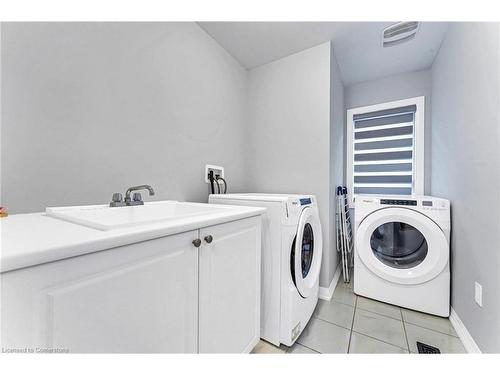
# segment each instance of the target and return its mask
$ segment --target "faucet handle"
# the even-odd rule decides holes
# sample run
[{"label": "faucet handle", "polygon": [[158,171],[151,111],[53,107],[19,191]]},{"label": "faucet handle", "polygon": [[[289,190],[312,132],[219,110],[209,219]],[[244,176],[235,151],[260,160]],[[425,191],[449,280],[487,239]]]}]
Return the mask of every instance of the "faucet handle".
[{"label": "faucet handle", "polygon": [[139,202],[143,200],[142,199],[141,193],[136,192],[136,193],[133,194],[133,201]]},{"label": "faucet handle", "polygon": [[122,194],[120,193],[114,193],[112,196],[112,202],[117,202],[115,203],[122,202]]}]

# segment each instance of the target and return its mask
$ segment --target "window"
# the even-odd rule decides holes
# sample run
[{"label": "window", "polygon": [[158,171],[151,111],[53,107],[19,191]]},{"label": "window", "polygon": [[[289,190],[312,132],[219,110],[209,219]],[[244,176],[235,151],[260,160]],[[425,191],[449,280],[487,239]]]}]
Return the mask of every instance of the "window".
[{"label": "window", "polygon": [[358,194],[391,195],[406,195],[423,194],[424,176],[424,96],[347,110],[347,182],[351,200]]}]

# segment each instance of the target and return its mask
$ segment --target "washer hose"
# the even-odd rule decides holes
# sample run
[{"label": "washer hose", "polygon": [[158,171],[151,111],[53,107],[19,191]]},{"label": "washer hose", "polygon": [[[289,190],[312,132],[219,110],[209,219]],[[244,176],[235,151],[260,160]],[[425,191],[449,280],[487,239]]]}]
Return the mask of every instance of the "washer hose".
[{"label": "washer hose", "polygon": [[226,194],[227,190],[227,184],[225,180],[225,179],[218,175],[216,175],[217,185],[219,186],[218,180],[222,180],[224,184],[224,189],[223,194]]},{"label": "washer hose", "polygon": [[212,194],[215,194],[214,181],[214,174],[212,170],[211,170],[208,175],[208,177],[210,181],[211,186],[211,190]]}]

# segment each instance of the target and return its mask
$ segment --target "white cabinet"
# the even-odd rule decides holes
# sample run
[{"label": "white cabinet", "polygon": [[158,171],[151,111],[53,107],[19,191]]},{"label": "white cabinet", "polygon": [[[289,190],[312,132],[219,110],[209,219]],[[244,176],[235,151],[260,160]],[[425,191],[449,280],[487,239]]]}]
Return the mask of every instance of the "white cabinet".
[{"label": "white cabinet", "polygon": [[169,352],[197,352],[198,290],[198,252],[191,242],[198,234],[198,230],[189,232],[143,242],[2,274],[2,346],[7,347],[61,348],[76,352],[142,352],[146,353]]},{"label": "white cabinet", "polygon": [[199,263],[199,309],[200,313],[199,328],[199,352],[204,353],[250,352],[260,339],[260,249],[261,239],[260,226],[249,220],[242,220],[200,229],[200,238],[203,244],[200,248]]},{"label": "white cabinet", "polygon": [[[67,349],[71,352],[167,353],[236,352],[250,351],[259,340],[260,250],[260,216],[240,220],[67,259],[3,273],[1,277],[1,324],[2,346],[6,348],[56,348]],[[195,239],[202,239],[200,248],[193,245]],[[203,238],[209,235],[214,238],[210,245]]]}]

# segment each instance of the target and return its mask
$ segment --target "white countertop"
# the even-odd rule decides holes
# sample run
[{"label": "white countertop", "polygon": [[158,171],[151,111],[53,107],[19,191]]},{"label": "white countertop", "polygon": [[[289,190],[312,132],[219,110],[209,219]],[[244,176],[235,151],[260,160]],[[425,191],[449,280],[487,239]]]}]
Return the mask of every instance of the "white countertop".
[{"label": "white countertop", "polygon": [[265,212],[265,208],[221,205],[225,209],[218,212],[165,222],[159,222],[126,228],[104,231],[50,217],[43,213],[11,215],[0,220],[1,247],[0,252],[0,272],[5,272],[17,269],[67,258],[170,235],[226,222],[259,215]]}]

